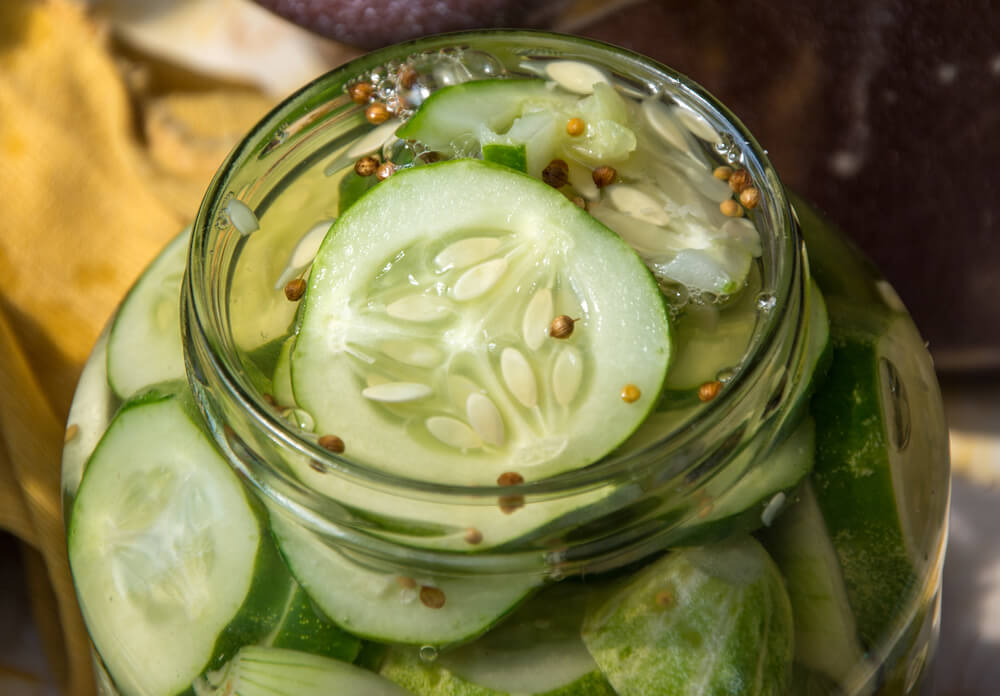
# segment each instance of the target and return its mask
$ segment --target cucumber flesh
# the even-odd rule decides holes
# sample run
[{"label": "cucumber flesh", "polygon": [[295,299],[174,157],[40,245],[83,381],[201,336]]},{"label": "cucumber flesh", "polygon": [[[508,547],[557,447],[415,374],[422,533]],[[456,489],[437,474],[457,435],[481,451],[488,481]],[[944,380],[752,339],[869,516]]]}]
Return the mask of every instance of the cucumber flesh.
[{"label": "cucumber flesh", "polygon": [[173,239],[139,278],[124,300],[112,325],[108,340],[107,357],[108,383],[119,398],[125,399],[151,384],[183,378],[185,373],[180,325],[180,289],[184,271],[191,230],[190,225]]},{"label": "cucumber flesh", "polygon": [[444,693],[460,696],[503,696],[510,694],[529,696],[614,696],[614,692],[601,674],[582,641],[580,634],[588,593],[585,586],[569,584],[544,591],[527,602],[499,626],[471,643],[443,652],[432,662],[422,661],[416,650],[393,648],[381,666],[380,673],[419,696],[433,696]]},{"label": "cucumber flesh", "polygon": [[863,667],[863,654],[853,614],[849,604],[839,561],[829,536],[811,484],[807,484],[800,489],[797,500],[770,531],[765,534],[764,542],[783,574],[793,610],[795,625],[796,661],[813,671],[818,672],[844,687],[844,693],[856,693],[850,686],[849,675]]},{"label": "cucumber flesh", "polygon": [[[346,458],[398,475],[446,484],[493,486],[502,473],[514,471],[530,482],[591,464],[627,438],[655,405],[670,358],[670,328],[661,293],[647,269],[622,240],[546,184],[506,168],[476,160],[455,160],[399,172],[372,190],[335,223],[313,265],[291,363],[294,400],[314,417],[317,434],[334,433],[346,443]],[[548,326],[558,314],[577,319],[570,337],[561,340],[548,336]],[[637,386],[636,400],[620,396],[627,385]]]},{"label": "cucumber flesh", "polygon": [[257,601],[255,574],[274,572],[261,523],[239,480],[196,421],[197,415],[181,384],[176,391],[152,391],[126,403],[118,412],[91,458],[73,506],[68,535],[69,559],[91,638],[123,693],[168,696],[184,691],[232,640],[248,639],[243,629],[229,630],[248,614],[271,612]]},{"label": "cucumber flesh", "polygon": [[407,696],[407,692],[383,677],[348,663],[329,658],[291,650],[265,647],[246,646],[224,668],[201,679],[195,687],[196,696]]},{"label": "cucumber flesh", "polygon": [[[376,641],[420,645],[445,645],[467,641],[487,630],[510,611],[539,584],[540,578],[523,576],[458,578],[419,575],[413,578],[389,570],[366,567],[325,543],[318,535],[276,512],[271,517],[271,525],[280,549],[293,573],[313,600],[330,619],[352,634]],[[443,599],[443,605],[435,607],[435,600]]]},{"label": "cucumber flesh", "polygon": [[[914,541],[934,538],[933,519],[910,509],[916,500],[928,501],[946,493],[947,487],[925,474],[947,459],[946,433],[931,360],[917,331],[906,315],[885,313],[839,301],[830,303],[833,351],[829,373],[810,403],[817,425],[817,453],[814,480],[816,496],[843,571],[847,593],[865,648],[875,646],[892,627],[900,604],[908,601],[921,571],[922,556]],[[919,452],[924,461],[914,460]]]}]

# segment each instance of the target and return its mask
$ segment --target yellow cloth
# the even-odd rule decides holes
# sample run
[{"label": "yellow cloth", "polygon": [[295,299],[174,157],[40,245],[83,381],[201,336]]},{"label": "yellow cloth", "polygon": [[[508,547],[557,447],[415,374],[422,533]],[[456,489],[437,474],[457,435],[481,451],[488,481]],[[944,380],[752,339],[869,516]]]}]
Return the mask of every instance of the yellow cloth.
[{"label": "yellow cloth", "polygon": [[262,115],[270,100],[246,90],[228,89],[134,101],[108,48],[107,33],[70,0],[1,0],[0,5],[0,305],[0,521],[0,528],[23,540],[35,614],[52,669],[65,694],[81,695],[94,693],[88,643],[75,600],[66,557],[60,497],[60,462],[65,422],[77,378],[88,353],[120,298],[158,249],[194,216],[199,195],[234,140]]}]

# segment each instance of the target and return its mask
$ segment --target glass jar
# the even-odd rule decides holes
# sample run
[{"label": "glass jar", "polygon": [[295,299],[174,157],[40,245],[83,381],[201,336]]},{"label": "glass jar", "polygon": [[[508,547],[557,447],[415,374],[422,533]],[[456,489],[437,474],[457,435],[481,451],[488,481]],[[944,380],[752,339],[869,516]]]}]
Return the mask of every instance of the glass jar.
[{"label": "glass jar", "polygon": [[[259,123],[221,166],[191,229],[164,251],[131,292],[86,365],[71,411],[64,457],[64,499],[72,569],[104,692],[125,694],[224,693],[393,693],[389,678],[416,693],[687,693],[685,683],[704,680],[722,693],[909,694],[921,689],[936,640],[949,489],[946,432],[930,356],[895,292],[844,238],[783,189],[763,150],[730,113],[691,81],[641,56],[600,43],[542,33],[494,31],[434,37],[377,51],[333,71],[294,94]],[[743,171],[760,197],[746,208],[761,244],[741,289],[717,295],[658,278],[671,319],[672,371],[702,375],[672,379],[638,429],[591,465],[546,477],[500,477],[496,484],[437,483],[406,467],[412,452],[386,447],[394,468],[352,458],[352,440],[318,429],[314,415],[297,403],[287,373],[303,278],[330,223],[374,180],[355,173],[355,162],[366,154],[419,170],[429,152],[391,135],[400,122],[364,115],[373,103],[388,107],[390,119],[407,118],[437,89],[475,80],[539,75],[571,94],[580,74],[608,84],[631,111],[716,178]],[[588,207],[596,217],[604,192],[594,189]],[[359,81],[373,88],[355,101]],[[178,292],[180,333],[173,329]]]}]

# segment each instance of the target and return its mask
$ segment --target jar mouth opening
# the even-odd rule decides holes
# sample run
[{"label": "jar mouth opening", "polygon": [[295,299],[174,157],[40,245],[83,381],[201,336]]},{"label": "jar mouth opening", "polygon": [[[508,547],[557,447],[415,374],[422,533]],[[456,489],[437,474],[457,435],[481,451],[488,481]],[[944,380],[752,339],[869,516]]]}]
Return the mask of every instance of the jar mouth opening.
[{"label": "jar mouth opening", "polygon": [[[751,395],[782,335],[780,326],[800,319],[792,296],[802,285],[801,239],[781,183],[765,152],[736,117],[697,83],[650,59],[612,45],[581,38],[531,30],[494,30],[447,34],[423,38],[374,51],[336,68],[290,95],[255,126],[223,163],[205,194],[195,222],[185,281],[187,321],[186,353],[192,342],[204,345],[210,365],[201,367],[215,372],[227,400],[251,420],[254,427],[282,445],[322,463],[329,472],[408,494],[456,497],[494,505],[497,495],[521,494],[545,498],[604,485],[611,481],[662,471],[667,461],[667,477],[684,477],[696,463],[685,448],[705,432],[738,433],[757,407]],[[342,117],[330,104],[343,95],[346,82],[368,69],[426,50],[445,51],[462,45],[487,52],[503,51],[525,57],[573,57],[598,64],[622,82],[648,95],[665,92],[710,122],[722,136],[718,147],[736,153],[738,164],[749,171],[762,196],[756,214],[764,251],[761,259],[765,289],[773,298],[773,305],[755,329],[750,349],[720,397],[700,406],[695,415],[649,444],[626,454],[612,453],[583,468],[512,486],[469,486],[431,483],[416,477],[400,476],[332,453],[307,434],[280,417],[248,375],[229,322],[231,297],[229,285],[244,237],[225,213],[228,202],[235,197],[260,216],[295,179],[292,155],[300,145],[322,143],[323,127]],[[329,154],[330,148],[320,147],[302,160],[312,165]]]}]

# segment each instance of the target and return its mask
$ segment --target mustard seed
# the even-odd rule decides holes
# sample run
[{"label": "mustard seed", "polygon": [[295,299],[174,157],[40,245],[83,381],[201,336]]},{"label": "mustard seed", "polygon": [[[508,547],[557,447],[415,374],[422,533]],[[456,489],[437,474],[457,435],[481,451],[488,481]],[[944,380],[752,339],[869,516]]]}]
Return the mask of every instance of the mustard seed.
[{"label": "mustard seed", "polygon": [[713,176],[717,179],[723,181],[728,181],[733,173],[732,167],[727,166],[723,165],[723,166],[716,167],[713,171]]},{"label": "mustard seed", "polygon": [[372,84],[367,82],[359,82],[351,85],[348,89],[349,97],[357,104],[361,105],[366,103],[374,92],[374,88]]},{"label": "mustard seed", "polygon": [[522,475],[516,472],[503,472],[498,478],[496,483],[500,486],[507,486],[518,485],[524,483],[524,479]]},{"label": "mustard seed", "polygon": [[569,119],[566,125],[566,130],[567,134],[573,137],[579,136],[585,132],[586,126],[585,122],[580,117],[575,117],[570,119]]},{"label": "mustard seed", "polygon": [[464,540],[471,545],[477,545],[481,543],[483,539],[483,535],[478,529],[470,527],[465,531]]},{"label": "mustard seed", "polygon": [[623,401],[627,403],[633,403],[639,399],[641,395],[640,389],[635,385],[630,383],[625,385],[620,392],[620,396]]},{"label": "mustard seed", "polygon": [[425,585],[420,588],[419,598],[422,604],[427,607],[433,609],[440,609],[446,604],[446,598],[444,592],[438,588]]},{"label": "mustard seed", "polygon": [[376,178],[380,181],[383,181],[395,173],[396,168],[393,162],[387,161],[378,167],[375,173]]}]

